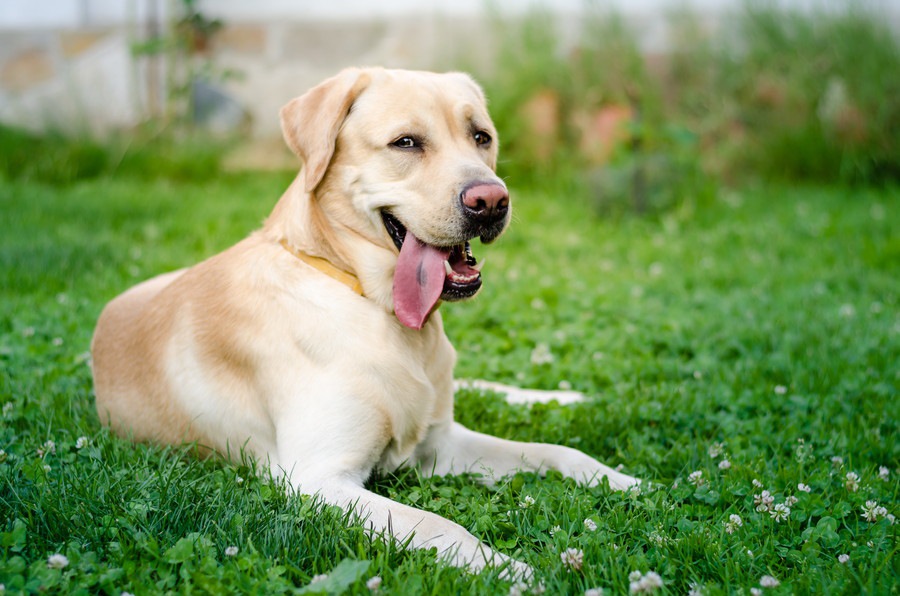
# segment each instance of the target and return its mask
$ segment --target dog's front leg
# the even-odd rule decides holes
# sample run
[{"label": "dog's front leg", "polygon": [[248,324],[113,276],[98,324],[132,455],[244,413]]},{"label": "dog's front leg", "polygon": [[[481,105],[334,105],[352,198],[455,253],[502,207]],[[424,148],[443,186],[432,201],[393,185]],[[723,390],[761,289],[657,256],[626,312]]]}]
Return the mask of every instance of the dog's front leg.
[{"label": "dog's front leg", "polygon": [[552,468],[566,476],[590,485],[597,485],[605,476],[613,489],[623,490],[640,483],[638,479],[622,474],[575,449],[558,445],[511,441],[473,431],[455,422],[433,426],[427,439],[421,444],[416,453],[419,464],[424,472],[440,475],[466,473],[484,473],[490,482],[495,482],[502,477],[518,471],[530,471],[542,473]]},{"label": "dog's front leg", "polygon": [[484,544],[460,525],[438,515],[401,504],[372,492],[345,476],[333,476],[325,478],[305,478],[292,474],[290,479],[296,490],[306,494],[316,494],[325,502],[355,513],[365,525],[370,534],[404,542],[409,538],[411,547],[425,549],[436,548],[438,555],[450,564],[476,572],[489,565],[505,568],[503,575],[510,579],[529,579],[532,575],[531,567],[495,551]]},{"label": "dog's front leg", "polygon": [[[325,502],[356,514],[371,534],[404,542],[408,539],[413,548],[434,549],[451,564],[476,572],[488,565],[507,566],[505,574],[511,577],[531,576],[529,567],[492,550],[461,526],[438,515],[401,504],[367,490],[363,485],[384,449],[385,438],[383,421],[360,400],[337,396],[317,402],[315,414],[298,407],[283,413],[277,439],[277,459],[270,462],[274,472],[284,474],[293,490],[303,494],[316,495]],[[358,424],[361,419],[369,424]]]}]

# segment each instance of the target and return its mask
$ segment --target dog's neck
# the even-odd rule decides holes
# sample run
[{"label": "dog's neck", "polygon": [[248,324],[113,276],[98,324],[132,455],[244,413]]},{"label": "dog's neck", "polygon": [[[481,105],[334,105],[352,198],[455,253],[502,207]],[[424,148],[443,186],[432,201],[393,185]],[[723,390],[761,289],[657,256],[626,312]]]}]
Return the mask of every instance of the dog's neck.
[{"label": "dog's neck", "polygon": [[358,277],[333,265],[330,261],[322,258],[309,255],[290,245],[286,239],[282,239],[280,243],[282,247],[302,261],[346,286],[357,294],[364,295],[362,287]]},{"label": "dog's neck", "polygon": [[[364,296],[374,301],[389,311],[393,311],[393,273],[396,262],[396,255],[387,250],[373,248],[371,241],[361,236],[326,212],[322,205],[328,200],[325,196],[314,196],[304,191],[304,181],[302,171],[281,198],[265,222],[263,229],[264,234],[275,242],[284,243],[291,249],[327,263],[335,269],[358,280]],[[327,188],[319,188],[318,193],[328,192]]]}]

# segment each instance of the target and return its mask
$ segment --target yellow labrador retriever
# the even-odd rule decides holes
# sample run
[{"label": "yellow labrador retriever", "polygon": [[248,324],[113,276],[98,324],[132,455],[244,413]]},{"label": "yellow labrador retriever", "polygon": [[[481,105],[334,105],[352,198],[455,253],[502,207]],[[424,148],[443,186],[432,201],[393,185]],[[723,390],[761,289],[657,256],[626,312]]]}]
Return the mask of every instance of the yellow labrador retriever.
[{"label": "yellow labrador retriever", "polygon": [[403,465],[419,465],[424,474],[484,473],[488,482],[518,470],[543,471],[550,467],[587,484],[607,478],[613,488],[623,489],[638,482],[576,450],[562,446],[508,441],[475,432],[453,422],[454,351],[443,331],[438,304],[475,296],[483,282],[469,240],[494,241],[508,225],[511,210],[507,188],[494,172],[498,145],[482,91],[468,75],[349,68],[287,104],[280,112],[284,137],[305,164],[261,229],[229,249],[195,266],[147,280],[113,300],[101,314],[91,346],[99,418],[123,436],[166,444],[196,443],[226,455],[244,448],[299,490],[359,514],[371,528],[423,548],[434,547],[453,564],[477,570],[488,564],[509,564],[515,574],[528,567],[492,550],[460,526],[442,517],[394,502],[363,488],[374,468],[391,471]]}]

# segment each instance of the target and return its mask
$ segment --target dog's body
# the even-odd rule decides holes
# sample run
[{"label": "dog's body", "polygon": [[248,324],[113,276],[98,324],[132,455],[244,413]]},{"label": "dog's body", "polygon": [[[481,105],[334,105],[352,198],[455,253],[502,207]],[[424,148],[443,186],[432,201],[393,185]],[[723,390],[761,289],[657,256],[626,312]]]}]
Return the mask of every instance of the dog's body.
[{"label": "dog's body", "polygon": [[556,469],[583,482],[595,483],[605,476],[615,489],[637,483],[578,451],[561,446],[507,441],[470,431],[453,421],[453,371],[456,355],[444,333],[437,302],[471,297],[482,283],[467,241],[476,236],[491,242],[510,220],[506,188],[493,172],[497,152],[494,132],[480,88],[465,75],[351,68],[286,105],[281,115],[287,141],[306,163],[261,230],[231,248],[191,268],[159,276],[129,290],[108,304],[99,320],[92,347],[97,406],[101,421],[122,435],[171,445],[189,441],[224,454],[245,450],[287,478],[293,488],[359,513],[375,531],[389,532],[401,539],[412,535],[413,547],[436,547],[454,563],[476,569],[506,560],[455,523],[392,501],[366,490],[363,485],[375,467],[390,471],[402,465],[419,465],[425,474],[480,472],[490,481],[517,470]]}]

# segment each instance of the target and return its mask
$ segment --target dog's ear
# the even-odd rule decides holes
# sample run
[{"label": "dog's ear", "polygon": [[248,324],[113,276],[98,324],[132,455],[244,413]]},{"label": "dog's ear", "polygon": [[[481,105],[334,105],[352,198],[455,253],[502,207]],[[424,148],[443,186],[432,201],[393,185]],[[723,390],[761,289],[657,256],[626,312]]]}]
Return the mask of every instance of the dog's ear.
[{"label": "dog's ear", "polygon": [[312,193],[323,178],[332,157],[338,132],[354,101],[369,83],[370,77],[360,69],[352,68],[344,70],[337,75],[327,80],[285,105],[280,112],[281,125],[284,138],[290,148],[303,160],[305,168],[305,190]]}]

